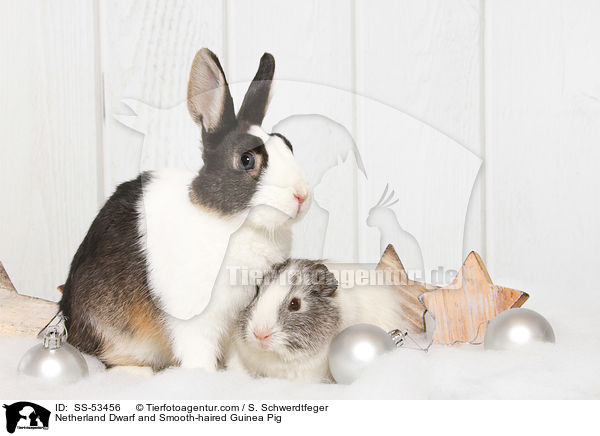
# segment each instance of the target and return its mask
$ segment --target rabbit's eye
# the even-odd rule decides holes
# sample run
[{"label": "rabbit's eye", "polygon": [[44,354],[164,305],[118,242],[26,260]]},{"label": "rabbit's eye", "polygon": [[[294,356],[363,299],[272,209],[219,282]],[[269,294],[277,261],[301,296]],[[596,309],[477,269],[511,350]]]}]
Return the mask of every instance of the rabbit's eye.
[{"label": "rabbit's eye", "polygon": [[254,168],[255,164],[255,159],[253,153],[249,152],[245,152],[240,156],[239,161],[241,168],[245,170],[250,170]]},{"label": "rabbit's eye", "polygon": [[293,298],[290,302],[288,306],[288,310],[293,312],[299,310],[301,306],[301,300],[297,298]]}]

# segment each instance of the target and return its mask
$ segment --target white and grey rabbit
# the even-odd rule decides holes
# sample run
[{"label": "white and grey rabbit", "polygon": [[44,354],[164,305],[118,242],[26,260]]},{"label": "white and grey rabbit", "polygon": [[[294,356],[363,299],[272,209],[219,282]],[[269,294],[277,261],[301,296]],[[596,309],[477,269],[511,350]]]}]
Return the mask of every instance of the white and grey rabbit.
[{"label": "white and grey rabbit", "polygon": [[264,277],[253,300],[239,315],[231,348],[227,351],[226,364],[229,369],[238,370],[257,376],[264,376],[312,382],[332,382],[327,359],[329,344],[340,331],[349,326],[360,323],[374,324],[388,331],[402,327],[406,323],[400,301],[393,288],[381,285],[357,286],[345,289],[340,287],[333,271],[336,266],[309,260],[289,259],[276,265]]},{"label": "white and grey rabbit", "polygon": [[309,190],[303,172],[294,158],[291,143],[280,134],[268,134],[260,127],[267,108],[275,66],[273,57],[267,53],[263,55],[255,77],[236,116],[228,84],[218,59],[209,49],[201,49],[194,58],[188,88],[188,106],[191,116],[201,129],[203,166],[198,172],[183,170],[163,170],[144,173],[134,180],[121,184],[99,212],[73,259],[60,306],[67,319],[68,340],[83,351],[98,356],[107,366],[124,365],[149,366],[156,370],[172,365],[216,370],[221,354],[225,332],[229,331],[238,313],[254,296],[254,286],[243,286],[231,280],[228,270],[241,267],[263,271],[275,262],[282,262],[289,254],[291,240],[290,225],[304,214],[310,203]]}]

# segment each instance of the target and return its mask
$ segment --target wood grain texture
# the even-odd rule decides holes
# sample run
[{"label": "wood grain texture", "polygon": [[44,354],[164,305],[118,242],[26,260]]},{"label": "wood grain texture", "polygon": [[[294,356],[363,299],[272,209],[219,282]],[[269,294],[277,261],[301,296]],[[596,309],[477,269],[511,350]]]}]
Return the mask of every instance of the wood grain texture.
[{"label": "wood grain texture", "polygon": [[511,308],[518,308],[528,299],[529,295],[521,291],[494,285],[481,258],[476,252],[472,252],[467,257],[453,283],[446,287],[428,291],[419,297],[422,302],[435,320],[435,329],[433,333],[434,343],[453,345],[457,343],[482,342],[487,328],[487,323],[500,313]]},{"label": "wood grain texture", "polygon": [[487,173],[488,266],[495,277],[506,277],[536,292],[536,303],[558,308],[563,297],[562,293],[552,294],[551,289],[567,291],[573,299],[588,289],[598,289],[600,223],[600,172],[596,169],[600,158],[600,43],[600,2],[580,0],[569,2],[557,0],[520,2],[510,1],[490,1],[486,7],[487,135],[488,160]]},{"label": "wood grain texture", "polygon": [[[356,60],[358,93],[387,104],[414,117],[455,140],[455,147],[461,147],[479,157],[483,157],[483,145],[481,139],[481,51],[480,2],[476,0],[459,2],[441,0],[424,2],[379,0],[375,1],[357,0],[356,5]],[[426,173],[429,181],[422,176],[427,167],[426,160],[433,166],[441,155],[439,151],[427,150],[427,140],[415,132],[400,130],[396,124],[358,106],[360,148],[366,161],[372,160],[375,168],[378,158],[394,162],[400,176],[396,177],[404,186],[392,186],[401,203],[395,209],[399,226],[417,239],[421,247],[428,281],[432,281],[431,270],[440,267],[457,270],[466,252],[474,249],[481,250],[483,241],[481,189],[478,182],[472,194],[473,180],[461,177],[462,169],[455,168],[455,180],[444,180],[443,168],[437,167]],[[360,253],[373,253],[378,238],[375,231],[364,228],[360,236]],[[403,255],[398,241],[394,244],[408,270],[419,262]],[[359,191],[360,203],[373,203],[378,197]],[[370,182],[379,183],[379,195],[389,180],[374,181],[369,173]],[[391,169],[380,164],[379,172],[390,174]],[[418,150],[427,155],[423,162],[419,162]],[[460,163],[465,157],[458,157],[447,164]],[[450,185],[457,189],[454,193],[445,188]],[[367,210],[372,204],[364,204]],[[415,146],[414,154],[409,148]]]},{"label": "wood grain texture", "polygon": [[425,322],[424,318],[426,309],[422,302],[418,299],[422,294],[430,290],[437,289],[437,287],[423,283],[410,280],[406,271],[402,263],[392,245],[388,245],[381,258],[376,269],[380,271],[387,271],[391,273],[391,282],[388,284],[393,287],[402,301],[402,305],[404,316],[410,323],[407,330],[411,333],[421,333],[425,331]]},{"label": "wood grain texture", "polygon": [[0,263],[0,289],[2,289],[11,292],[16,292],[16,290],[5,269],[1,262]]},{"label": "wood grain texture", "polygon": [[[177,1],[110,0],[101,3],[101,16],[102,58],[106,114],[104,138],[104,186],[105,196],[109,196],[118,184],[135,177],[141,168],[146,169],[175,166],[183,160],[176,157],[190,150],[197,151],[194,162],[201,162],[199,148],[199,132],[185,109],[186,90],[191,64],[195,54],[201,47],[208,47],[223,59],[225,33],[223,11],[224,2],[219,0]],[[115,118],[122,114],[135,116],[126,123],[139,131],[131,130]],[[182,143],[191,147],[178,148]]]},{"label": "wood grain texture", "polygon": [[91,0],[53,2],[0,2],[0,51],[2,58],[0,73],[0,133],[0,190],[0,255],[17,288],[29,294],[51,299],[57,299],[56,286],[65,280],[71,259],[97,210],[96,108],[99,103],[95,96],[95,56],[93,4]]}]

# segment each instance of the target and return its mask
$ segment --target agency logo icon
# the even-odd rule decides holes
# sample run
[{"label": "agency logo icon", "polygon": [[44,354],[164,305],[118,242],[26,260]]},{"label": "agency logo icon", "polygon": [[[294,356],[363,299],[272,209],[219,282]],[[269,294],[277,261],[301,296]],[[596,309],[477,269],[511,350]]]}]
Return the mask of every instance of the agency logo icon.
[{"label": "agency logo icon", "polygon": [[10,433],[14,433],[16,429],[48,429],[51,412],[45,408],[32,402],[21,401],[8,405],[4,405],[6,417],[6,430]]}]

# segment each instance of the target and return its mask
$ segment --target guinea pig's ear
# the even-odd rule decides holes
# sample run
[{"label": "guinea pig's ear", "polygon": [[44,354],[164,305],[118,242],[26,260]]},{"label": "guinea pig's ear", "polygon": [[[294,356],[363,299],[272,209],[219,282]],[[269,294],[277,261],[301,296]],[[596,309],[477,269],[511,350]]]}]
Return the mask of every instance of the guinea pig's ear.
[{"label": "guinea pig's ear", "polygon": [[219,135],[234,128],[236,123],[233,102],[224,72],[216,55],[207,48],[202,48],[196,55],[193,61],[188,85],[187,100],[188,109],[193,119],[202,129],[204,134]]},{"label": "guinea pig's ear", "polygon": [[338,282],[334,275],[325,265],[321,264],[316,264],[315,267],[316,279],[319,286],[319,294],[329,297],[333,296],[337,290],[338,286]]},{"label": "guinea pig's ear", "polygon": [[238,120],[247,122],[254,125],[261,125],[266,113],[267,108],[269,103],[269,99],[275,67],[275,62],[273,56],[268,53],[264,53],[260,61],[258,70],[245,96],[237,116]]}]

